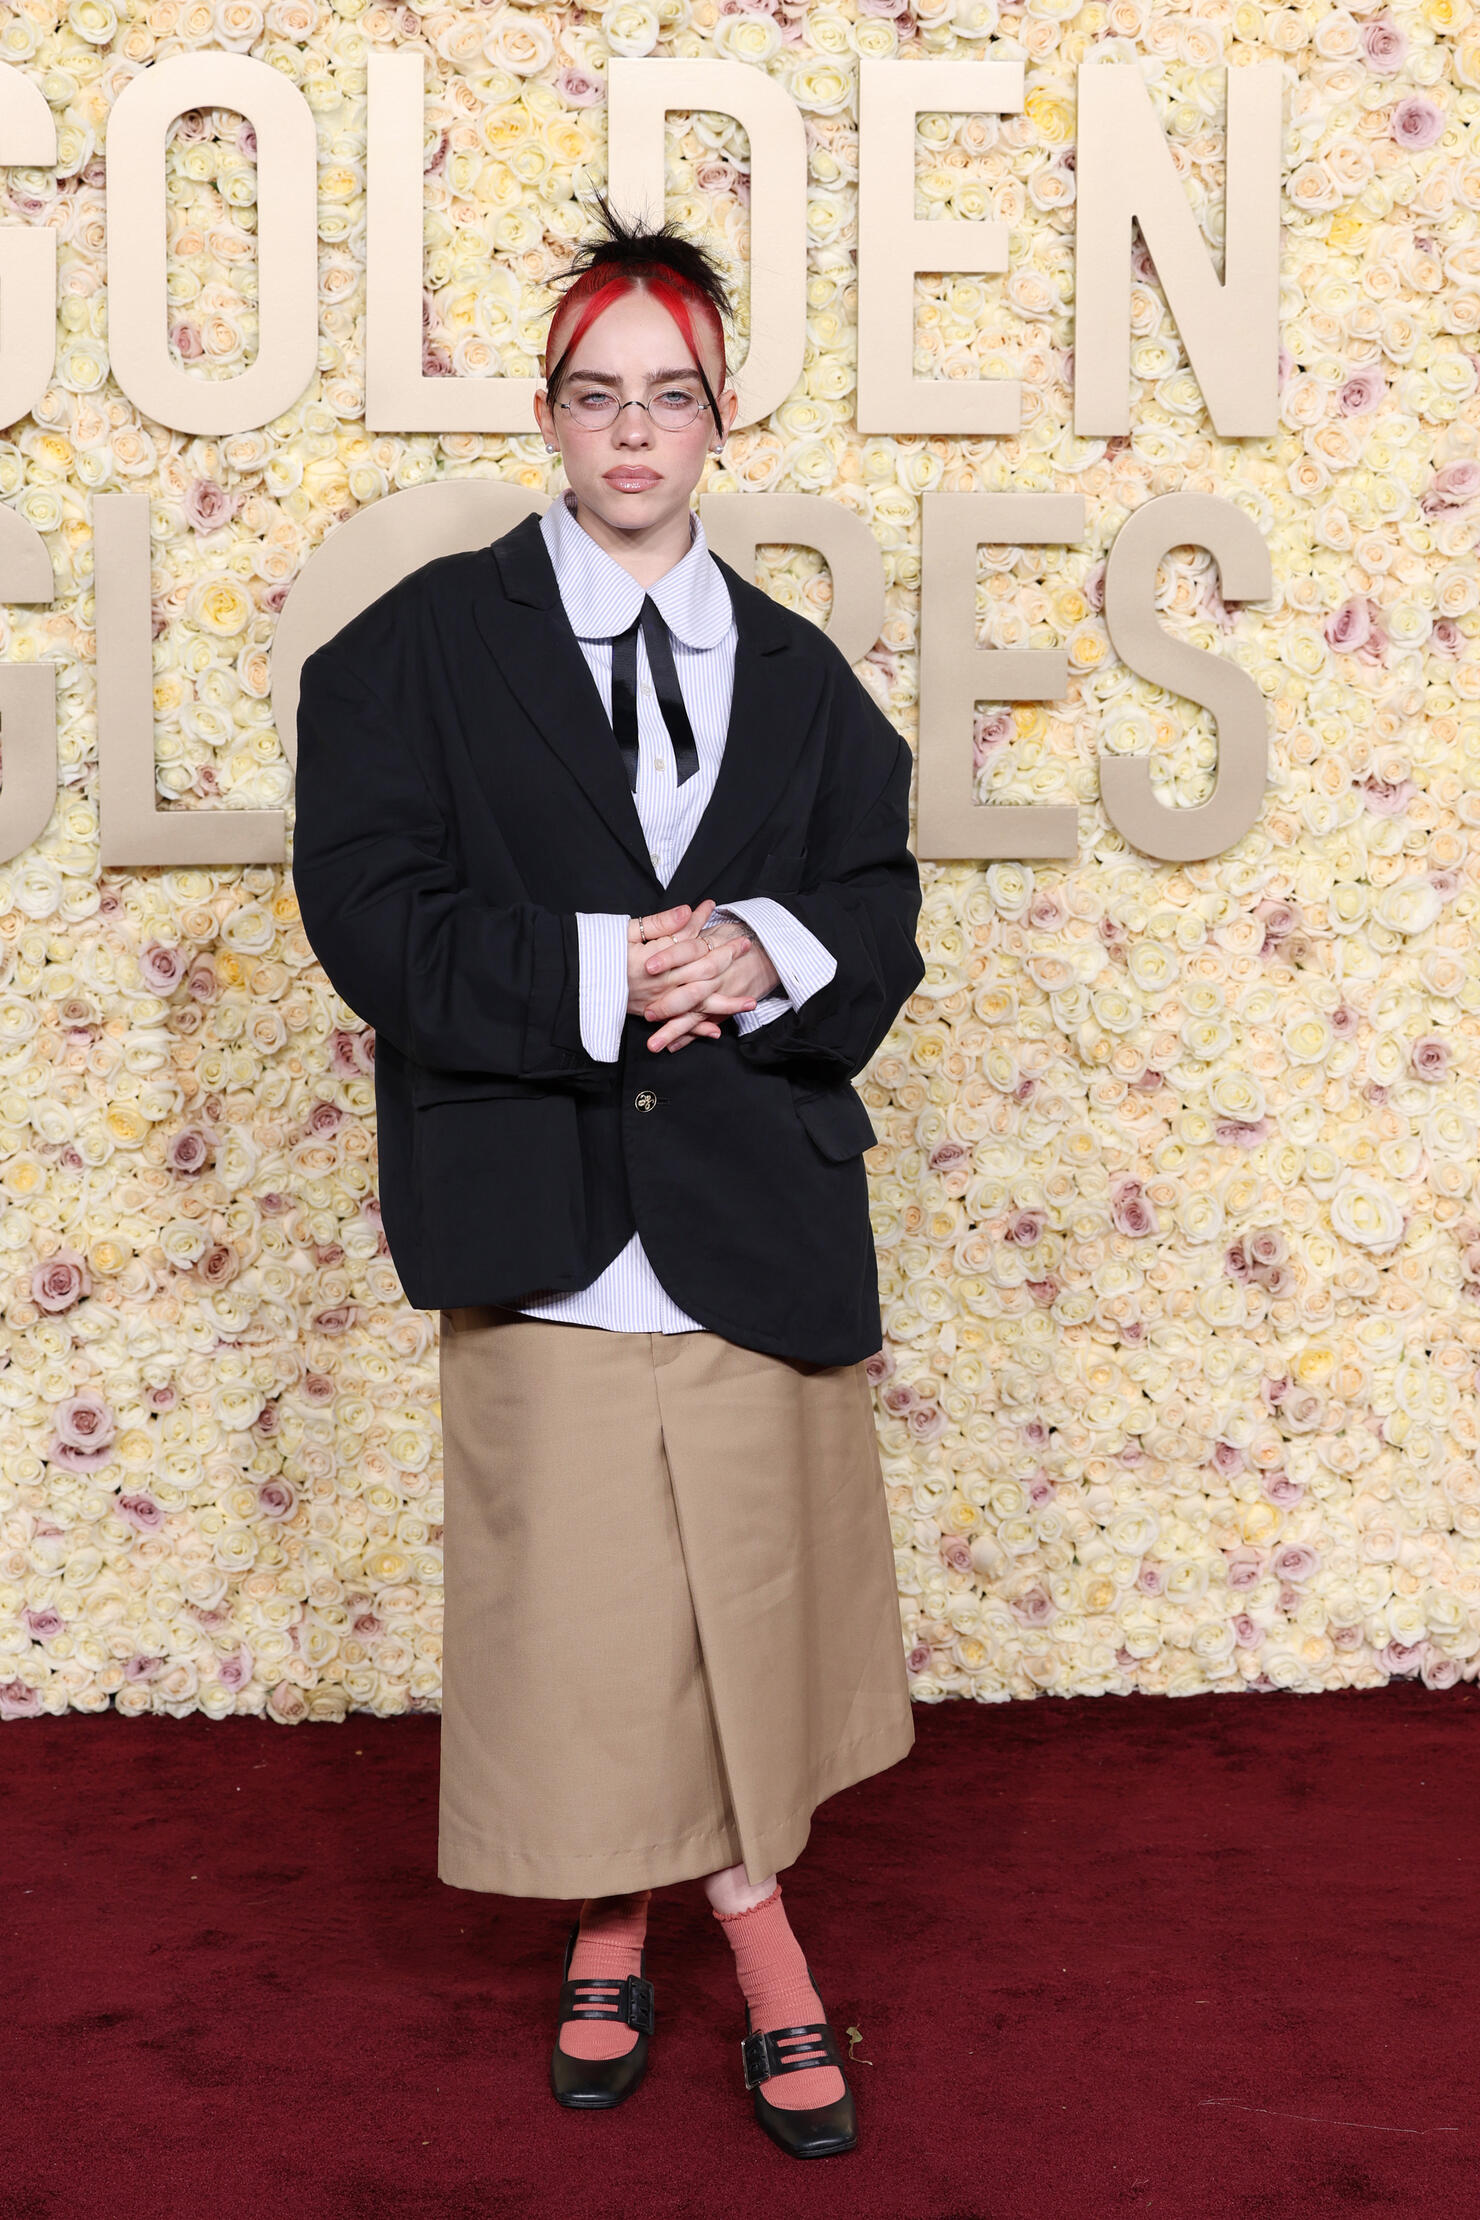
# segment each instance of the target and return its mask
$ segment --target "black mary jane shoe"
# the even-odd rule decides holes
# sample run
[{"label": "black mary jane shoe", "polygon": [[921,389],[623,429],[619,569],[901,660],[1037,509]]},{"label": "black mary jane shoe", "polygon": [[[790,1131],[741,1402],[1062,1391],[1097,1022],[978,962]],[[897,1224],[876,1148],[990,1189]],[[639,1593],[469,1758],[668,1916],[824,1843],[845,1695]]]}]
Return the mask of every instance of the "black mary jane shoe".
[{"label": "black mary jane shoe", "polygon": [[[762,2083],[778,2075],[828,2063],[843,2071],[844,2063],[827,2021],[765,2032],[752,2029],[750,2008],[747,2003],[742,2055],[746,2088],[751,2089],[756,2120],[775,2144],[789,2155],[798,2158],[820,2157],[850,2151],[857,2143],[857,2120],[853,2096],[845,2081],[844,2095],[830,2105],[805,2109],[784,2109],[766,2099]],[[806,2042],[787,2040],[785,2051],[777,2047],[780,2039],[804,2037]]]},{"label": "black mary jane shoe", "polygon": [[558,2031],[551,2055],[550,2078],[552,2092],[560,2103],[570,2108],[593,2109],[614,2107],[631,2094],[642,2080],[647,2067],[649,2043],[655,2016],[652,1984],[644,1978],[645,1947],[640,1957],[640,1973],[618,1981],[594,1977],[569,1980],[569,1967],[579,1932],[579,1919],[570,1930],[565,1952],[556,2022],[604,2020],[622,2022],[638,2030],[634,2046],[623,2055],[603,2060],[574,2057],[560,2048]]}]

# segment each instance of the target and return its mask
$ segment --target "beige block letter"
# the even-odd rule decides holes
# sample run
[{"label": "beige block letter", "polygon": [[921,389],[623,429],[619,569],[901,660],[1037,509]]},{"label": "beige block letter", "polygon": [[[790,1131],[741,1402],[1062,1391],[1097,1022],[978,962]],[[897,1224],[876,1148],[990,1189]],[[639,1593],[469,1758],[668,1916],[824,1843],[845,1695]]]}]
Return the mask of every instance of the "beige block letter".
[{"label": "beige block letter", "polygon": [[[0,661],[0,749],[3,753],[3,777],[0,781],[0,862],[10,862],[44,834],[55,806],[58,772],[55,690],[56,665],[50,661],[23,663]],[[0,503],[0,601],[48,605],[55,596],[52,561],[40,532],[8,507]]]},{"label": "beige block letter", "polygon": [[914,282],[918,272],[997,273],[1008,267],[1008,230],[1000,221],[917,220],[914,214],[916,117],[922,112],[1008,113],[1023,105],[1022,62],[932,60],[913,62],[865,60],[860,64],[859,129],[857,427],[863,433],[1005,434],[1019,430],[1021,389],[1017,379],[919,379],[913,373],[915,318]]},{"label": "beige block letter", "polygon": [[[317,357],[317,180],[315,124],[306,100],[279,70],[246,55],[196,51],[156,62],[129,81],[113,105],[107,131],[106,228],[109,356],[116,381],[139,410],[170,429],[196,434],[219,434],[262,427],[297,402],[316,373]],[[258,145],[257,231],[259,335],[256,360],[231,378],[209,379],[189,373],[169,351],[164,143],[169,124],[186,109],[205,107],[241,112],[252,122]]]},{"label": "beige block letter", "polygon": [[151,610],[150,503],[144,494],[95,494],[93,504],[101,861],[105,866],[270,863],[284,860],[286,815],[280,810],[250,810],[227,807],[159,808],[156,793]]},{"label": "beige block letter", "polygon": [[1224,277],[1217,278],[1137,65],[1102,62],[1079,67],[1078,98],[1075,348],[1075,431],[1086,437],[1129,431],[1131,223],[1139,224],[1217,431],[1225,437],[1268,434],[1278,429],[1278,285],[1281,170],[1281,65],[1260,64],[1226,70],[1227,129]]},{"label": "beige block letter", "polygon": [[1218,562],[1224,600],[1262,599],[1272,592],[1272,567],[1266,543],[1254,522],[1232,503],[1208,495],[1184,494],[1154,498],[1135,512],[1118,534],[1107,561],[1104,613],[1113,645],[1123,661],[1141,677],[1208,708],[1217,725],[1218,765],[1214,792],[1204,804],[1169,808],[1156,799],[1145,757],[1100,753],[1101,800],[1113,825],[1131,845],[1156,859],[1175,863],[1205,859],[1228,850],[1251,829],[1260,815],[1267,777],[1267,727],[1263,698],[1253,678],[1236,664],[1168,636],[1157,621],[1154,598],[1157,566],[1171,548],[1186,544],[1207,548]]},{"label": "beige block letter", "polygon": [[1068,690],[1067,654],[1061,650],[984,650],[974,645],[976,554],[981,544],[1068,545],[1083,537],[1085,501],[1077,494],[984,494],[934,491],[923,495],[919,684],[919,761],[916,853],[922,860],[1074,858],[1078,847],[1077,804],[981,806],[974,801],[972,729],[975,703],[1056,699]]},{"label": "beige block letter", "polygon": [[749,135],[751,155],[748,352],[734,381],[738,400],[736,429],[761,421],[788,399],[804,372],[806,301],[806,147],[802,115],[782,85],[759,70],[729,59],[613,57],[608,66],[608,182],[613,204],[625,215],[661,220],[665,204],[665,115],[674,110],[708,111],[736,119]]},{"label": "beige block letter", "polygon": [[[56,360],[56,231],[51,227],[7,226],[0,230],[0,426],[8,427],[30,412],[47,388]],[[0,163],[46,169],[58,160],[55,119],[39,85],[11,64],[0,65]]]},{"label": "beige block letter", "polygon": [[863,660],[878,639],[885,617],[886,580],[882,552],[867,522],[849,509],[818,494],[703,494],[698,507],[709,548],[747,580],[753,580],[756,548],[765,544],[813,548],[823,555],[831,577],[832,599],[826,633],[851,665]]}]

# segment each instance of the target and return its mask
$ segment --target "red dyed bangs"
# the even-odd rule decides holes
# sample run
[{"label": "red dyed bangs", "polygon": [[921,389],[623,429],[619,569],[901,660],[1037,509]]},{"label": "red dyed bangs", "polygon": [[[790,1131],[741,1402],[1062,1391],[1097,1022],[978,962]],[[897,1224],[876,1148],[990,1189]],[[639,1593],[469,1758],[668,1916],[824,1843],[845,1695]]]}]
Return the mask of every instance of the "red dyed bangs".
[{"label": "red dyed bangs", "polygon": [[690,303],[697,307],[708,321],[724,361],[723,328],[713,306],[704,294],[662,266],[597,266],[574,281],[552,317],[545,354],[546,383],[554,366],[551,357],[556,328],[572,306],[580,308],[573,331],[557,360],[566,360],[601,311],[632,290],[650,291],[669,311],[685,339],[697,368],[703,377],[702,360],[690,315]]}]

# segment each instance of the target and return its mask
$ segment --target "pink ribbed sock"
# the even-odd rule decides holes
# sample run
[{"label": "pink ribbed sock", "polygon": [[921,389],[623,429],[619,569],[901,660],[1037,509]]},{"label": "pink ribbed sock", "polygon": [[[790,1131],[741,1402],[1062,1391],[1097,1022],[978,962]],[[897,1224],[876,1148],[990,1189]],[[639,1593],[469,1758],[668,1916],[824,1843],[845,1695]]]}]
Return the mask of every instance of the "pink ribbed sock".
[{"label": "pink ribbed sock", "polygon": [[[734,1915],[715,1911],[734,1952],[738,1979],[750,2009],[752,2028],[765,2031],[823,2022],[826,2016],[817,1993],[807,1975],[805,1958],[783,1910],[779,1880],[770,1896],[750,1909]],[[812,2109],[832,2104],[844,2096],[846,2083],[836,2067],[827,2064],[774,2076],[762,2085],[767,2101],[781,2109]],[[783,2052],[805,2054],[805,2043],[781,2044]]]},{"label": "pink ribbed sock", "polygon": [[[626,1976],[639,1974],[651,1891],[645,1889],[634,1893],[589,1900],[582,1905],[579,1933],[566,1977],[570,1979],[596,1979],[620,1983]],[[636,2043],[638,2031],[624,2022],[612,2020],[566,2020],[559,2023],[558,2046],[569,2056],[588,2059],[612,2059],[626,2054]],[[591,2001],[607,2001],[603,1996]]]}]

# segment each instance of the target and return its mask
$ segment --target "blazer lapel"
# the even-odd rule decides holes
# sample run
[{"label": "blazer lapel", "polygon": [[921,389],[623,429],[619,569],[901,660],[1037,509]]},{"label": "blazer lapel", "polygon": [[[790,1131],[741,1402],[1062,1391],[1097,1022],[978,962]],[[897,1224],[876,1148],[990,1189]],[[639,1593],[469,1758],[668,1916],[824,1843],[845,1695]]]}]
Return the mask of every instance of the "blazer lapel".
[{"label": "blazer lapel", "polygon": [[737,629],[734,687],[725,748],[713,792],[666,888],[653,871],[642,826],[603,702],[564,609],[537,516],[530,516],[490,545],[489,589],[476,612],[486,645],[535,728],[565,765],[664,904],[699,900],[714,892],[719,872],[741,849],[784,791],[821,680],[813,665],[810,683],[788,641],[784,616],[766,596],[717,557],[731,595]]},{"label": "blazer lapel", "polygon": [[557,754],[648,880],[655,878],[636,805],[602,699],[561,603],[552,564],[535,515],[490,544],[489,589],[477,606],[477,618],[487,646],[537,732]]},{"label": "blazer lapel", "polygon": [[[733,693],[725,747],[713,791],[665,892],[670,902],[696,902],[717,893],[723,872],[773,810],[793,773],[820,687],[820,671],[790,645],[784,613],[767,596],[716,556],[730,592],[737,630]],[[730,889],[739,899],[751,890],[743,886]]]}]

